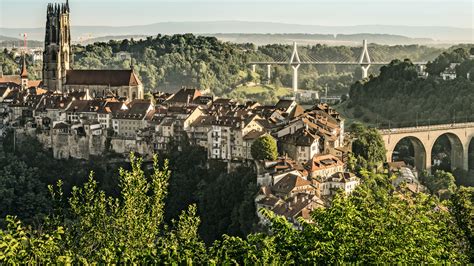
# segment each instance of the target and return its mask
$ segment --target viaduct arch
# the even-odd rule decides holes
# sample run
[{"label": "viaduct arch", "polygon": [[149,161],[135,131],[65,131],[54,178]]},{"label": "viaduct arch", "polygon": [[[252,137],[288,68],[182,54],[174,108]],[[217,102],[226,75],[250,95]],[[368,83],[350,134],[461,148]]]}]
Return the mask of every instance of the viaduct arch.
[{"label": "viaduct arch", "polygon": [[383,129],[379,129],[385,144],[387,161],[391,162],[394,150],[396,146],[401,140],[406,138],[410,140],[414,148],[415,156],[415,167],[420,171],[426,170],[431,171],[432,161],[432,152],[435,142],[442,136],[446,135],[451,145],[451,164],[453,169],[462,169],[468,171],[470,167],[474,169],[474,166],[469,166],[469,146],[474,137],[474,123],[460,123],[456,124],[450,124],[430,126],[426,126],[403,128]]}]

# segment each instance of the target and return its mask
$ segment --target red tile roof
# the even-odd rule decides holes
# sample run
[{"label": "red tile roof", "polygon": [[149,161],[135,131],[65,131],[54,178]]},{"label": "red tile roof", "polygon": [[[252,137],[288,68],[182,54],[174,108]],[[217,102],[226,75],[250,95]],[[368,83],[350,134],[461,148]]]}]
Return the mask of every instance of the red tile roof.
[{"label": "red tile roof", "polygon": [[344,165],[342,161],[336,157],[330,154],[326,154],[328,155],[317,155],[307,162],[305,166],[308,171],[312,172],[316,171],[333,167],[342,166]]},{"label": "red tile roof", "polygon": [[302,178],[302,177],[292,174],[287,174],[287,175],[280,179],[272,188],[272,190],[278,193],[288,194],[289,193],[295,189],[306,186],[311,186],[312,182]]}]

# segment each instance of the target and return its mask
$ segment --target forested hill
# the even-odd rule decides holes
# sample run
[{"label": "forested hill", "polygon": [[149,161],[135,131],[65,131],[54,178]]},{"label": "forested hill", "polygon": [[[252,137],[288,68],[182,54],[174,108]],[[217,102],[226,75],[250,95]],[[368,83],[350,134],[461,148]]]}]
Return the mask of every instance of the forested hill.
[{"label": "forested hill", "polygon": [[[131,53],[141,79],[145,85],[145,89],[154,90],[174,91],[182,86],[197,87],[203,89],[210,89],[215,95],[223,95],[228,93],[237,85],[249,81],[265,81],[265,68],[257,68],[257,75],[250,75],[248,62],[252,60],[274,60],[284,57],[290,58],[292,46],[288,45],[269,45],[256,47],[251,44],[235,44],[219,41],[214,37],[206,37],[187,34],[181,35],[149,37],[143,40],[130,40],[102,42],[85,46],[74,46],[74,69],[129,68],[130,60],[122,60],[115,57],[116,53],[122,51]],[[300,68],[299,81],[301,89],[320,90],[326,85],[331,89],[339,93],[347,93],[350,85],[358,78],[355,67],[315,66],[305,66]],[[415,60],[431,60],[441,53],[441,49],[417,45],[399,46],[389,46],[373,45],[380,54],[386,54],[385,60],[411,58]],[[314,45],[299,48],[300,55],[308,55],[320,58],[344,58],[356,60],[359,55],[360,48],[343,46]],[[290,68],[286,66],[273,67],[272,83],[285,87],[291,87],[292,72]],[[376,72],[376,68],[371,69]]]},{"label": "forested hill", "polygon": [[[402,127],[407,126],[437,124],[457,122],[474,121],[474,60],[469,58],[469,46],[442,54],[432,62],[427,65],[427,72],[431,75],[426,79],[419,78],[415,66],[409,61],[394,61],[389,65],[381,68],[380,76],[370,78],[367,82],[357,82],[350,88],[350,99],[344,103],[339,108],[346,116],[382,127]],[[452,80],[442,80],[438,75],[452,63],[461,63],[455,69],[458,78]],[[469,72],[469,80],[467,78]]]},{"label": "forested hill", "polygon": [[[262,102],[274,101],[277,96],[285,94],[292,85],[292,69],[288,66],[272,66],[271,87],[251,91],[245,86],[236,91],[238,85],[266,83],[266,67],[257,67],[257,73],[251,73],[248,61],[269,61],[290,58],[292,49],[291,45],[266,45],[257,47],[252,44],[236,44],[220,41],[216,38],[186,34],[180,35],[148,37],[140,40],[111,40],[107,42],[99,42],[85,46],[77,45],[73,46],[74,60],[72,67],[76,69],[128,69],[132,63],[130,59],[122,59],[116,55],[120,52],[128,52],[133,59],[135,68],[147,91],[159,90],[173,92],[184,86],[207,90],[216,95],[243,99],[258,100]],[[329,95],[343,95],[348,93],[351,85],[359,79],[361,74],[359,66],[336,66],[332,65],[320,66],[305,65],[299,68],[299,89],[324,91],[327,86]],[[414,61],[431,61],[444,51],[443,49],[417,45],[403,45],[390,46],[369,44],[370,49],[379,60],[387,61],[409,58]],[[301,57],[334,60],[338,59],[350,61],[356,61],[360,53],[360,47],[319,45],[299,46],[298,50]],[[12,52],[4,51],[0,56],[3,73],[7,75],[18,72],[18,64],[14,61]],[[41,64],[29,65],[29,71],[37,78],[41,78]],[[378,68],[373,66],[370,70],[372,75],[378,75]]]},{"label": "forested hill", "polygon": [[163,36],[159,35],[155,38],[149,37],[143,40],[128,40],[118,41],[112,40],[106,43],[97,43],[85,46],[74,46],[73,51],[75,60],[73,67],[77,69],[121,69],[130,67],[130,60],[122,60],[114,55],[122,51],[131,53],[134,62],[134,66],[147,90],[153,90],[158,89],[166,91],[172,91],[184,86],[196,87],[204,89],[212,88],[214,93],[221,94],[227,87],[240,82],[241,76],[240,70],[245,69],[245,64],[253,53],[252,45],[237,45],[219,42],[216,38],[208,37],[197,37],[190,34],[183,35]]}]

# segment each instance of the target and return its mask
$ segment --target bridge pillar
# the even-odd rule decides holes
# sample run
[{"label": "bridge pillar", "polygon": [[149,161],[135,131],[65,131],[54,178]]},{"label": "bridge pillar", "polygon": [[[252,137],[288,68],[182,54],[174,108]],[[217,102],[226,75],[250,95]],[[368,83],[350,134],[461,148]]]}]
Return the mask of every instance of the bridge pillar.
[{"label": "bridge pillar", "polygon": [[469,145],[467,145],[464,150],[463,152],[464,152],[463,156],[462,169],[465,171],[469,171]]},{"label": "bridge pillar", "polygon": [[256,64],[252,64],[252,72],[255,73],[256,71]]},{"label": "bridge pillar", "polygon": [[465,153],[462,144],[457,142],[451,141],[451,167],[453,170],[461,168],[461,169],[466,170],[468,169],[464,166],[465,157]]},{"label": "bridge pillar", "polygon": [[271,66],[269,63],[267,66],[267,77],[268,83],[270,83],[271,77]]},{"label": "bridge pillar", "polygon": [[362,72],[362,79],[364,79],[368,77],[368,70],[370,66],[371,62],[371,61],[368,50],[367,40],[363,40],[363,43],[362,52],[360,56],[358,61],[361,66]]},{"label": "bridge pillar", "polygon": [[362,75],[362,79],[364,79],[368,78],[368,71],[370,67],[370,63],[369,65],[361,65]]},{"label": "bridge pillar", "polygon": [[469,171],[469,148],[471,139],[468,138],[464,144],[463,145],[463,156],[462,169],[466,171]]},{"label": "bridge pillar", "polygon": [[298,68],[300,67],[299,63],[298,65],[292,65],[293,71],[293,85],[292,83],[293,91],[296,92],[297,92],[298,88]]},{"label": "bridge pillar", "polygon": [[431,173],[432,163],[432,154],[431,156],[432,151],[432,147],[428,147],[428,145],[424,147],[426,147],[426,152],[425,169],[419,169],[421,170],[425,170],[429,173]]}]

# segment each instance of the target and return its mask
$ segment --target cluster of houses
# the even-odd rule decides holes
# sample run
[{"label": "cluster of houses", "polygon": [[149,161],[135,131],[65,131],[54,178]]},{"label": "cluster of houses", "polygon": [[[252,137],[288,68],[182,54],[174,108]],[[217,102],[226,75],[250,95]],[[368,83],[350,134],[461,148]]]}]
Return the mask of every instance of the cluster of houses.
[{"label": "cluster of houses", "polygon": [[[287,157],[281,157],[274,161],[265,161],[260,167],[257,181],[260,186],[260,190],[256,198],[257,209],[264,208],[273,211],[275,214],[284,216],[296,225],[300,224],[297,220],[301,217],[307,221],[311,221],[310,213],[317,208],[324,208],[330,206],[333,196],[340,191],[347,193],[351,193],[360,183],[360,179],[352,173],[346,171],[344,162],[336,156],[331,154],[317,154],[309,160],[303,163]],[[266,223],[266,219],[259,213],[260,222]]]},{"label": "cluster of houses", "polygon": [[[255,102],[240,103],[231,99],[219,98],[203,94],[197,89],[183,88],[174,94],[157,92],[144,97],[139,93],[134,97],[128,97],[115,88],[104,87],[101,80],[83,80],[81,88],[71,87],[71,75],[67,76],[62,91],[45,89],[42,81],[29,80],[24,61],[20,75],[0,76],[0,131],[11,127],[18,136],[29,135],[38,139],[44,147],[53,151],[53,156],[58,159],[89,159],[93,156],[100,156],[111,152],[127,156],[131,152],[139,153],[145,158],[170,149],[170,143],[181,145],[195,145],[205,148],[209,159],[226,161],[230,166],[243,163],[254,163],[251,153],[251,147],[254,141],[265,134],[276,139],[279,154],[284,155],[275,161],[255,161],[258,171],[258,183],[262,189],[255,202],[261,207],[269,208],[295,222],[297,217],[309,218],[309,213],[315,208],[326,206],[336,191],[341,190],[350,193],[359,183],[358,178],[344,170],[348,146],[343,120],[337,112],[326,104],[318,104],[306,109],[292,99],[282,99],[273,105],[261,105]],[[141,84],[132,70],[125,73],[114,73],[124,79],[119,85],[130,90]]]}]

